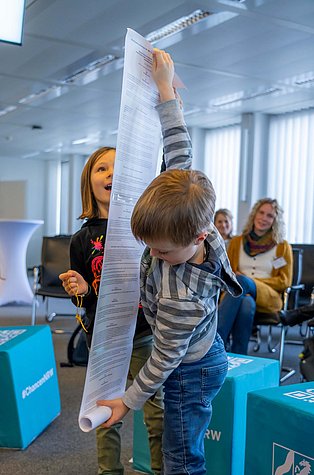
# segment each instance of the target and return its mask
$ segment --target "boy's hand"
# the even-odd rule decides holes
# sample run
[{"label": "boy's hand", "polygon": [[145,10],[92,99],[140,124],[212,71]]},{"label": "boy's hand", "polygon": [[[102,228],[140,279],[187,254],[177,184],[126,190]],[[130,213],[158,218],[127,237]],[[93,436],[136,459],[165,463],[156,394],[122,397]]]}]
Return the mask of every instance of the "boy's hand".
[{"label": "boy's hand", "polygon": [[77,272],[72,270],[68,270],[68,271],[59,275],[60,280],[62,281],[62,285],[64,289],[68,294],[70,296],[87,294],[88,290],[88,285],[84,278]]},{"label": "boy's hand", "polygon": [[152,75],[155,82],[159,91],[161,103],[170,100],[175,99],[175,93],[172,85],[174,76],[174,65],[170,55],[164,51],[155,48],[153,52],[153,58]]},{"label": "boy's hand", "polygon": [[110,427],[114,424],[120,421],[128,413],[129,409],[124,403],[122,399],[118,398],[119,399],[109,400],[101,400],[97,401],[97,405],[100,406],[106,406],[111,408],[112,410],[112,414],[110,418],[103,424],[101,426],[105,428],[109,428]]}]

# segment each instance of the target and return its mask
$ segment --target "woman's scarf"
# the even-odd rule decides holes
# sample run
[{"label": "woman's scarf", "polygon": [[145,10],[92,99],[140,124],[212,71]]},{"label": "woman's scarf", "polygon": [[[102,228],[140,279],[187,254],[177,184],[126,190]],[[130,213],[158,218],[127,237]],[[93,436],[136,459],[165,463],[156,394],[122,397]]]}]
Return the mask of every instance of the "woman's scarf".
[{"label": "woman's scarf", "polygon": [[243,235],[243,246],[245,253],[251,257],[253,257],[259,254],[264,253],[272,249],[276,244],[272,237],[272,232],[271,230],[262,236],[258,236],[253,230],[249,234]]}]

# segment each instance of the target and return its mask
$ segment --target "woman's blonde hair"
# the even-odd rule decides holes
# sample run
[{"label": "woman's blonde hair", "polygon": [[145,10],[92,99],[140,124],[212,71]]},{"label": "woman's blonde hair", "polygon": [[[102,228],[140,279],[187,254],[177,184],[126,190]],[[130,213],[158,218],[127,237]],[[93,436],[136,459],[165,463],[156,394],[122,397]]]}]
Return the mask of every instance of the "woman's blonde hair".
[{"label": "woman's blonde hair", "polygon": [[257,211],[265,204],[269,204],[272,206],[275,213],[275,216],[273,224],[271,228],[273,241],[278,244],[283,241],[285,233],[285,226],[283,218],[283,210],[276,199],[266,197],[261,199],[256,202],[251,211],[248,217],[248,219],[243,229],[243,234],[249,234],[253,230],[254,226],[254,222]]},{"label": "woman's blonde hair", "polygon": [[101,147],[92,154],[88,159],[83,169],[81,176],[81,190],[82,212],[78,219],[87,219],[99,217],[99,209],[92,190],[91,179],[91,172],[93,167],[98,160],[100,158],[111,150],[115,151],[116,149],[112,147]]},{"label": "woman's blonde hair", "polygon": [[131,220],[131,228],[136,239],[141,241],[166,239],[178,245],[187,246],[202,232],[208,229],[213,217],[216,197],[212,184],[205,174],[199,171],[176,169],[171,169],[162,173],[151,182],[137,202],[134,208]]}]

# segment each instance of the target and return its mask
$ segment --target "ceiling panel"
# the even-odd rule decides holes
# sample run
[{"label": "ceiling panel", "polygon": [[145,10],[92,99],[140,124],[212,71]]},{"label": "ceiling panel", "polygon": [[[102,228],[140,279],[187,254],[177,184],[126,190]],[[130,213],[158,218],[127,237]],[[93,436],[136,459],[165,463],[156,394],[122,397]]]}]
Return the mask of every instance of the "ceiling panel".
[{"label": "ceiling panel", "polygon": [[[241,3],[229,0],[160,0],[156,2],[140,0],[27,0],[23,47],[0,43],[0,157],[34,157],[40,159],[52,159],[72,153],[88,154],[101,144],[115,144],[118,122],[122,77],[122,60],[107,67],[85,85],[62,85],[61,81],[86,67],[90,62],[110,54],[121,58],[127,26],[144,35],[183,15],[187,15],[198,8],[208,10],[213,14],[202,22],[164,40],[156,45],[166,44],[177,65],[176,70],[188,89],[181,91],[185,102],[186,119],[189,126],[212,127],[240,122],[242,112],[278,113],[310,107],[314,104],[314,74],[314,0],[247,0]],[[71,141],[88,136],[92,142],[83,146],[74,146]],[[313,79],[304,86],[297,86],[294,81],[304,75]],[[274,87],[275,93],[246,99],[266,91]],[[40,94],[35,101],[27,96],[35,93]],[[42,130],[32,130],[33,125],[40,125]],[[6,113],[8,106],[14,106],[15,110]],[[28,98],[23,105],[18,101]]]}]

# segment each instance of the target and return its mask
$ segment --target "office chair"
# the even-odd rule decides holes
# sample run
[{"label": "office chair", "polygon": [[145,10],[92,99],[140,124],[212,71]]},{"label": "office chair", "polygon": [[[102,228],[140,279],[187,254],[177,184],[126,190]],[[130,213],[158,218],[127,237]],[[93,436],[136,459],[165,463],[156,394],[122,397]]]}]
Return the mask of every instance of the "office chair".
[{"label": "office chair", "polygon": [[[42,297],[46,304],[45,309],[45,316],[47,321],[50,322],[57,316],[57,312],[48,313],[48,302],[49,298],[53,298],[70,299],[70,298],[63,288],[59,278],[59,274],[66,271],[70,268],[70,263],[69,248],[71,236],[67,235],[58,235],[56,236],[44,236],[43,238],[41,256],[41,262],[40,266],[34,267],[34,295],[32,305],[32,313],[31,324],[35,326],[36,320],[36,311],[38,304],[38,296]],[[68,316],[68,314],[61,314],[64,316]]]},{"label": "office chair", "polygon": [[[268,326],[267,346],[269,352],[274,353],[276,352],[276,347],[279,345],[280,382],[283,382],[294,374],[295,374],[295,370],[283,366],[284,348],[286,343],[290,342],[286,338],[288,327],[281,323],[279,312],[269,313],[256,311],[254,318],[254,326],[256,330],[256,343],[253,349],[256,353],[260,349],[261,341],[261,326]],[[303,255],[302,249],[292,248],[293,254],[293,270],[292,285],[283,291],[283,309],[286,310],[289,308],[297,308],[298,304],[299,293],[305,287],[301,283]],[[274,326],[280,328],[280,338],[278,343],[274,347],[272,344],[272,330]],[[287,373],[283,376],[280,376],[282,372]]]}]

